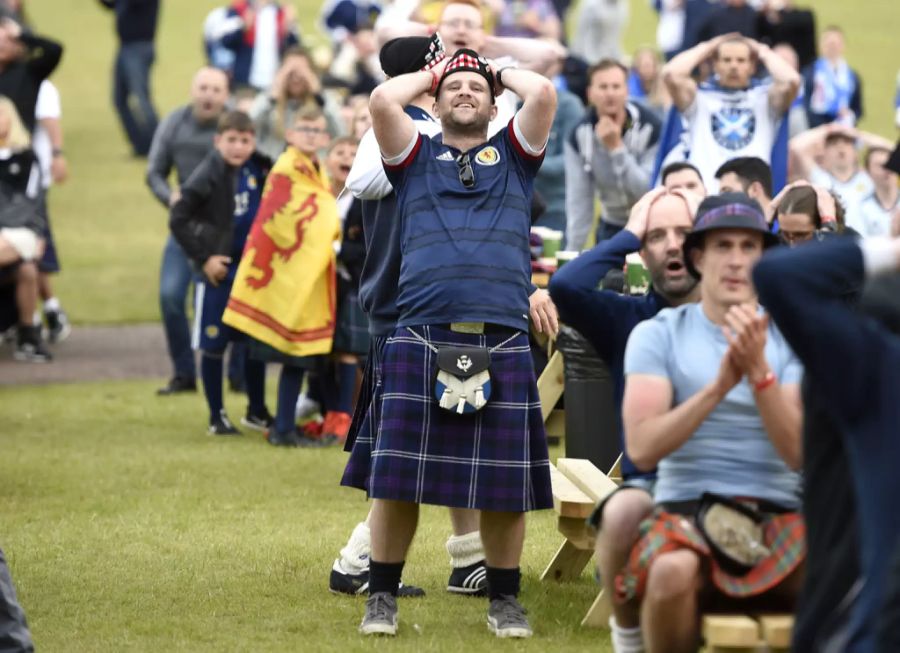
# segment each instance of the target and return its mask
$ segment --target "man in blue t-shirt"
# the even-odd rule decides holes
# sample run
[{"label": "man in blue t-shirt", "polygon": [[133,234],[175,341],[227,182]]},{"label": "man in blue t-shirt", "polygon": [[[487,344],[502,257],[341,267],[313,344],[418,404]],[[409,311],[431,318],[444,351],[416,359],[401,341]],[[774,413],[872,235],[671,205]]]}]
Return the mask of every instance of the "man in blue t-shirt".
[{"label": "man in blue t-shirt", "polygon": [[[369,598],[360,632],[397,634],[396,594],[406,554],[415,531],[420,502],[482,510],[480,523],[490,600],[488,625],[499,637],[528,637],[532,631],[518,600],[519,564],[524,538],[524,511],[552,506],[546,444],[527,336],[530,286],[529,235],[531,194],[557,103],[552,83],[535,73],[509,68],[496,71],[474,51],[463,49],[431,70],[400,75],[377,87],[370,101],[374,130],[391,183],[397,194],[402,254],[397,303],[400,321],[384,346],[380,409],[380,422],[393,428],[381,431],[372,451],[372,470],[364,487],[373,499]],[[435,111],[441,122],[442,135],[428,138],[420,134],[403,107],[428,90],[435,93]],[[523,106],[506,128],[488,140],[488,124],[496,112],[494,96],[507,87],[522,98]],[[439,358],[443,375],[458,367],[460,403],[446,404],[448,390],[435,381]],[[478,388],[466,389],[471,379],[478,378]],[[474,363],[479,376],[467,376]]]},{"label": "man in blue t-shirt", "polygon": [[[638,469],[659,468],[654,498],[658,510],[642,527],[642,535],[616,584],[618,600],[641,600],[641,628],[646,651],[694,651],[698,645],[701,589],[703,600],[760,598],[763,602],[794,597],[799,587],[799,570],[804,557],[804,527],[798,511],[802,412],[799,385],[802,368],[783,337],[758,306],[749,272],[766,247],[777,242],[758,204],[742,194],[729,193],[704,199],[684,248],[685,264],[700,280],[701,302],[667,309],[633,329],[625,353],[625,390],[622,413],[627,449]],[[715,518],[704,519],[702,531],[692,520],[709,499],[707,492],[741,502],[740,510],[752,509],[760,514],[762,530],[757,539],[748,538],[749,554],[740,558],[743,567],[737,572],[721,552],[714,545]],[[718,504],[716,515],[727,509]]]},{"label": "man in blue t-shirt", "polygon": [[[624,383],[623,369],[626,343],[631,331],[641,322],[654,316],[664,308],[697,301],[699,297],[697,281],[684,266],[682,245],[691,227],[699,198],[682,191],[669,192],[664,188],[658,188],[644,195],[635,205],[623,230],[568,263],[554,275],[550,285],[550,292],[564,322],[584,335],[608,366],[613,380],[614,406],[621,406]],[[613,579],[626,562],[628,554],[638,537],[639,524],[651,513],[653,505],[652,490],[655,474],[638,470],[629,458],[623,444],[622,473],[624,481],[621,487],[602,501],[591,521],[598,529],[596,544],[597,564],[607,597],[615,593]],[[626,263],[626,256],[639,251],[652,281],[647,294],[631,296],[598,288],[609,270],[621,270]],[[614,647],[619,650],[619,641],[639,634],[639,604],[630,602],[613,604],[613,617],[610,622]],[[618,410],[615,418],[620,422]]]}]

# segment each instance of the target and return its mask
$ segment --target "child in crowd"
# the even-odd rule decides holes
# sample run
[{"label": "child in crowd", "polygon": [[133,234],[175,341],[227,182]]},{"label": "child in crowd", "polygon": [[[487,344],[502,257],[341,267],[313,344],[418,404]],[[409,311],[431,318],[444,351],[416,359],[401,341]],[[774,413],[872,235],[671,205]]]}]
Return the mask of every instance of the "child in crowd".
[{"label": "child in crowd", "polygon": [[340,442],[345,439],[351,423],[359,357],[368,353],[368,322],[359,302],[358,293],[359,279],[365,256],[365,245],[362,229],[362,216],[359,202],[349,193],[341,194],[357,151],[357,141],[351,137],[343,137],[332,142],[325,163],[333,194],[338,198],[338,210],[342,225],[342,244],[338,255],[337,304],[336,330],[333,343],[334,361],[333,375],[329,375],[326,394],[326,410],[322,431],[325,435],[334,435]]},{"label": "child in crowd", "polygon": [[301,109],[287,133],[288,148],[277,160],[267,181],[261,205],[251,230],[223,321],[253,336],[249,356],[282,364],[275,420],[266,437],[269,443],[278,446],[316,446],[327,442],[301,434],[295,424],[295,407],[305,373],[317,365],[332,348],[336,297],[335,280],[335,242],[341,233],[337,204],[316,154],[329,143],[327,124],[321,108],[314,106]]},{"label": "child in crowd", "polygon": [[[232,111],[223,115],[219,122],[214,142],[215,146],[182,187],[180,198],[171,209],[169,225],[174,236],[201,274],[196,283],[193,347],[201,350],[201,377],[210,413],[209,434],[224,436],[241,434],[228,418],[223,403],[223,355],[228,343],[243,339],[242,334],[225,325],[222,320],[240,259],[260,198],[260,191],[272,162],[256,152],[253,122],[244,112]],[[243,366],[249,405],[241,424],[263,432],[271,423],[264,396],[265,366],[263,362],[247,358]]]}]

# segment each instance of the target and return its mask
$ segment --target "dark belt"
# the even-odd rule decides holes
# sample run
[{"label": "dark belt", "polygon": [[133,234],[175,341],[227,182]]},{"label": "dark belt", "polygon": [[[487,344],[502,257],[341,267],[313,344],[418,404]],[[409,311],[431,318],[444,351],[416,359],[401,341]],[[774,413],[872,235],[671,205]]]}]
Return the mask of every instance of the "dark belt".
[{"label": "dark belt", "polygon": [[[776,514],[784,514],[798,511],[795,509],[790,509],[775,503],[764,500],[744,497],[734,497],[734,500],[745,504],[761,513]],[[683,501],[663,502],[657,505],[668,513],[689,516],[696,516],[700,504],[700,500]]]}]

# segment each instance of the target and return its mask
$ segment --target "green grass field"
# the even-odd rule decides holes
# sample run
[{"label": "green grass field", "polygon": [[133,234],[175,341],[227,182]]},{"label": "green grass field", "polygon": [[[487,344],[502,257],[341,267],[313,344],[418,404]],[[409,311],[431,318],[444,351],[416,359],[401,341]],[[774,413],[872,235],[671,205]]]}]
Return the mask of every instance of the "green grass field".
[{"label": "green grass field", "polygon": [[[496,646],[484,623],[486,601],[451,596],[443,592],[450,566],[443,546],[450,529],[445,510],[425,507],[405,577],[430,592],[426,599],[401,601],[401,636],[397,642],[364,642],[356,632],[364,601],[327,592],[329,567],[354,526],[368,509],[361,492],[337,487],[346,454],[338,450],[275,450],[255,435],[233,440],[204,436],[204,412],[198,396],[157,400],[148,381],[13,389],[0,392],[0,412],[4,417],[3,455],[0,459],[0,545],[5,549],[38,646],[42,651],[343,651],[390,646],[392,650],[442,650]],[[502,645],[499,650],[605,650],[606,636],[577,625],[598,590],[587,569],[580,582],[565,585],[543,584],[536,579],[561,542],[550,510],[529,517],[523,596],[537,636],[525,645]],[[243,406],[233,395],[228,401],[231,414],[238,415]]]},{"label": "green grass field", "polygon": [[[443,591],[449,567],[443,546],[449,526],[443,511],[426,507],[405,577],[429,590],[429,599],[401,603],[402,637],[396,642],[363,642],[355,632],[363,601],[328,594],[325,583],[333,558],[367,508],[361,494],[336,486],[346,455],[339,451],[280,451],[267,447],[257,435],[223,442],[205,436],[204,408],[199,396],[156,400],[150,381],[0,389],[3,454],[0,458],[0,544],[6,551],[40,651],[155,651],[410,650],[496,647],[500,650],[608,650],[607,636],[579,628],[578,623],[597,591],[588,571],[579,582],[560,586],[540,583],[537,578],[560,542],[551,513],[531,515],[524,563],[524,601],[530,610],[537,638],[525,643],[495,642],[484,627],[485,602],[448,597]],[[52,213],[64,267],[57,291],[75,320],[82,323],[124,323],[157,319],[157,274],[167,215],[143,186],[143,163],[130,158],[110,102],[110,66],[114,51],[111,16],[91,1],[29,0],[34,25],[67,44],[63,66],[55,78],[62,92],[71,180],[51,193]],[[851,63],[864,73],[867,111],[864,127],[892,137],[892,99],[900,46],[892,36],[892,19],[900,18],[896,0],[868,0],[864,3],[818,0],[819,26],[837,22],[847,31]],[[207,11],[225,0],[166,0],[159,35],[153,88],[161,114],[185,101],[191,75],[201,62],[200,24]],[[634,0],[627,47],[653,41],[653,18],[645,0]],[[319,5],[298,2],[306,35],[312,32]],[[228,399],[231,415],[239,415],[243,407],[233,396]]]}]

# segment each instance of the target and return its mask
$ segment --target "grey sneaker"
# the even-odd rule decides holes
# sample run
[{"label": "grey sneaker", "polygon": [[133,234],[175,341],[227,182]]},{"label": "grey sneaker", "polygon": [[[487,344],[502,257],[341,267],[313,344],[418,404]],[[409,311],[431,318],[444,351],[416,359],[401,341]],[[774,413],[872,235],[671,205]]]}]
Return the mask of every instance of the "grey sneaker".
[{"label": "grey sneaker", "polygon": [[396,598],[388,592],[378,592],[369,596],[366,602],[366,611],[358,631],[364,635],[381,634],[393,636],[397,634],[398,614]]},{"label": "grey sneaker", "polygon": [[513,596],[502,596],[491,601],[488,613],[488,629],[498,637],[503,638],[522,638],[531,637],[533,633],[526,617],[526,611]]}]

